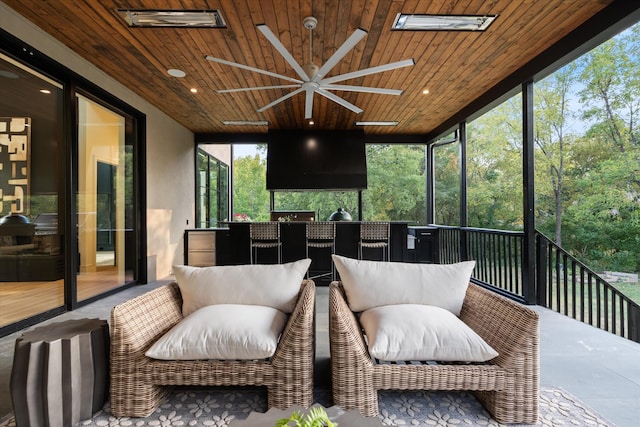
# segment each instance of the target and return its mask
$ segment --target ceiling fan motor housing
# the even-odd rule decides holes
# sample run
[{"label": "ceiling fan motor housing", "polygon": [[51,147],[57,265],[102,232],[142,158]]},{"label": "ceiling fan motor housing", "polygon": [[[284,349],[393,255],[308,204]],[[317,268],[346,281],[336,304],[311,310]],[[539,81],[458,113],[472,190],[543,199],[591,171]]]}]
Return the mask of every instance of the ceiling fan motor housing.
[{"label": "ceiling fan motor housing", "polygon": [[304,65],[303,64],[303,69],[309,78],[309,80],[311,80],[315,77],[319,70],[318,66],[312,63],[308,63]]},{"label": "ceiling fan motor housing", "polygon": [[305,17],[303,21],[303,24],[306,29],[308,29],[312,30],[316,28],[318,22],[316,18],[311,16],[307,17]]}]

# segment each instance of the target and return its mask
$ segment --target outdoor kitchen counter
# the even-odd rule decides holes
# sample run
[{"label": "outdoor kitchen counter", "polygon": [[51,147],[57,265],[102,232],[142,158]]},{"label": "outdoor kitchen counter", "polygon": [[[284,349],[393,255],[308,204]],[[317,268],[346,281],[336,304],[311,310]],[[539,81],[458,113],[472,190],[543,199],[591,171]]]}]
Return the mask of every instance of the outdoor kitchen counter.
[{"label": "outdoor kitchen counter", "polygon": [[[215,234],[216,260],[216,265],[225,265],[248,264],[250,260],[250,241],[249,234],[250,222],[227,222],[225,227],[209,230]],[[289,262],[305,258],[306,254],[306,222],[301,221],[279,222],[282,250],[282,262]],[[336,221],[336,254],[354,258],[358,258],[358,249],[361,221]],[[390,261],[408,261],[407,247],[408,221],[390,221]],[[260,263],[276,263],[276,252],[265,250],[260,256]],[[195,230],[187,230],[184,238],[188,239],[189,232],[199,231],[197,232],[207,231],[207,229],[199,229]],[[188,241],[185,240],[185,250],[188,251]],[[371,256],[378,256],[376,252],[372,250]]]}]

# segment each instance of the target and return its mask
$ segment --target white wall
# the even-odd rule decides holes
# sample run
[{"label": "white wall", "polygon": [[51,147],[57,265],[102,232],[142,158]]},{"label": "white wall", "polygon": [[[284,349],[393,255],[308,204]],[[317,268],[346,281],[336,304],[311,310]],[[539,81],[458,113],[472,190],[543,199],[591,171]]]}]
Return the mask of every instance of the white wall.
[{"label": "white wall", "polygon": [[147,184],[148,264],[147,268],[149,281],[165,277],[171,273],[173,264],[183,264],[183,230],[194,226],[195,209],[194,192],[194,134],[128,89],[34,25],[0,1],[0,27],[44,54],[50,57],[145,114],[147,118],[147,169],[146,174]]}]

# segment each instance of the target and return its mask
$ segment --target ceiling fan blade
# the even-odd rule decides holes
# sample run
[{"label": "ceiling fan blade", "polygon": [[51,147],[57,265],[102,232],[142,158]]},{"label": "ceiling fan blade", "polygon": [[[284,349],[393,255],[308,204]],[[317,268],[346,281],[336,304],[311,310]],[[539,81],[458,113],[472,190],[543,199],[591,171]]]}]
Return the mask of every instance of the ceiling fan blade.
[{"label": "ceiling fan blade", "polygon": [[247,91],[263,90],[272,89],[298,88],[302,85],[297,84],[295,85],[286,85],[268,86],[256,87],[238,88],[232,89],[216,90],[217,93],[227,93]]},{"label": "ceiling fan blade", "polygon": [[284,46],[271,30],[264,24],[258,24],[257,27],[281,55],[291,66],[301,78],[305,81],[309,81],[311,79],[309,77],[303,69]]},{"label": "ceiling fan blade", "polygon": [[301,86],[300,88],[285,95],[266,105],[262,107],[257,110],[259,112],[263,112],[268,109],[285,100],[290,98],[303,91],[304,90]]},{"label": "ceiling fan blade", "polygon": [[321,87],[326,90],[337,90],[357,92],[373,93],[378,94],[397,95],[401,95],[403,92],[403,90],[392,89],[369,87],[356,86],[348,85],[327,85],[323,84]]},{"label": "ceiling fan blade", "polygon": [[302,84],[303,81],[286,76],[257,68],[229,61],[223,59],[217,58],[208,55],[204,57],[209,61],[231,66],[266,75],[289,81]]},{"label": "ceiling fan blade", "polygon": [[332,93],[320,88],[321,89],[316,89],[316,92],[325,97],[350,110],[358,114],[362,112],[363,110],[351,103],[343,99]]},{"label": "ceiling fan blade", "polygon": [[317,82],[323,78],[351,49],[366,35],[367,35],[367,31],[360,29],[356,29],[354,32],[328,60],[321,67],[318,71],[316,75],[313,79],[313,81]]},{"label": "ceiling fan blade", "polygon": [[305,113],[305,120],[307,120],[312,119],[313,109],[313,101],[314,89],[308,88],[306,88]]},{"label": "ceiling fan blade", "polygon": [[413,59],[405,60],[378,66],[360,70],[344,74],[321,80],[319,83],[323,85],[330,84],[337,82],[368,75],[387,71],[408,66],[412,66],[415,65],[415,61]]}]

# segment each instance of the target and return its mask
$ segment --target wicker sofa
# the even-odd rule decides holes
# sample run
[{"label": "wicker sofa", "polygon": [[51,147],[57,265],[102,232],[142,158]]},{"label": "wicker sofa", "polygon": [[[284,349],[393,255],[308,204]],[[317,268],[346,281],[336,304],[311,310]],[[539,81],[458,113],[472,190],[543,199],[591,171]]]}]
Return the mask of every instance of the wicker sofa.
[{"label": "wicker sofa", "polygon": [[499,356],[487,362],[466,364],[422,362],[405,363],[401,362],[390,363],[374,360],[369,353],[362,327],[358,320],[358,314],[350,310],[342,282],[334,282],[330,284],[329,309],[330,345],[334,403],[346,410],[356,409],[366,416],[376,416],[378,412],[377,391],[382,389],[459,390],[474,391],[476,395],[497,421],[504,423],[535,423],[538,415],[539,363],[539,349],[538,316],[537,312],[474,284],[469,284],[460,315],[461,320],[470,327],[498,352]]},{"label": "wicker sofa", "polygon": [[111,407],[115,416],[143,417],[149,415],[161,404],[173,385],[225,386],[236,385],[266,386],[268,393],[268,406],[284,409],[292,405],[311,406],[313,397],[313,389],[315,285],[311,280],[304,280],[294,307],[281,334],[275,354],[268,360],[157,360],[144,356],[147,349],[166,332],[182,319],[182,297],[177,283],[168,284],[114,307],[111,314]]}]

